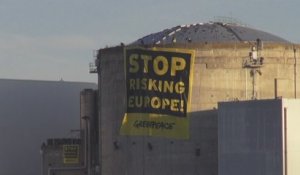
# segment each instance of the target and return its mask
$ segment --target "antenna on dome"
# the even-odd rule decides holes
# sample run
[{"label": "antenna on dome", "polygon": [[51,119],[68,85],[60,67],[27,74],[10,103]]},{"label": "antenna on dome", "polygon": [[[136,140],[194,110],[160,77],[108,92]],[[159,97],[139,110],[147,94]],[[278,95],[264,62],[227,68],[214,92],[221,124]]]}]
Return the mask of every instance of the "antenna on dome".
[{"label": "antenna on dome", "polygon": [[240,20],[232,17],[220,16],[214,16],[214,18],[212,22],[219,23],[228,24],[237,25],[244,26],[248,26],[248,25],[244,23]]}]

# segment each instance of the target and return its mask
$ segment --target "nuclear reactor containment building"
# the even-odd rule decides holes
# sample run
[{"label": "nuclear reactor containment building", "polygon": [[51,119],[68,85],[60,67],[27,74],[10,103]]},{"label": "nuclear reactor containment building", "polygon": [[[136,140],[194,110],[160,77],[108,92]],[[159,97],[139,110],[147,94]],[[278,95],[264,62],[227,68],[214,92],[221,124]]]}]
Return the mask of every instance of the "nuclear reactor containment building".
[{"label": "nuclear reactor containment building", "polygon": [[218,125],[217,112],[218,102],[283,98],[298,98],[300,91],[298,85],[300,78],[298,74],[299,64],[299,46],[274,35],[261,31],[235,24],[214,22],[179,26],[143,37],[130,44],[100,49],[97,56],[96,63],[99,80],[98,82],[99,88],[98,110],[99,114],[99,172],[104,175],[164,175],[168,174],[173,175],[218,175]]}]

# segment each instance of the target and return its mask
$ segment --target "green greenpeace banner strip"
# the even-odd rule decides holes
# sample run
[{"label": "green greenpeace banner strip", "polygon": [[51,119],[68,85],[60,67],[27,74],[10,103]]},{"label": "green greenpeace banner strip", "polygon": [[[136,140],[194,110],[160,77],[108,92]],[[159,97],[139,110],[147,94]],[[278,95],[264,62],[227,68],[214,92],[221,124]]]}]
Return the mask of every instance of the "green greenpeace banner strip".
[{"label": "green greenpeace banner strip", "polygon": [[190,106],[190,99],[192,83],[192,78],[194,59],[194,51],[182,49],[168,49],[154,48],[150,49],[134,48],[127,48],[125,51],[126,88],[127,88],[127,109],[122,123],[121,132],[122,135],[141,135],[158,136],[187,139],[189,136],[189,123],[188,114]]}]

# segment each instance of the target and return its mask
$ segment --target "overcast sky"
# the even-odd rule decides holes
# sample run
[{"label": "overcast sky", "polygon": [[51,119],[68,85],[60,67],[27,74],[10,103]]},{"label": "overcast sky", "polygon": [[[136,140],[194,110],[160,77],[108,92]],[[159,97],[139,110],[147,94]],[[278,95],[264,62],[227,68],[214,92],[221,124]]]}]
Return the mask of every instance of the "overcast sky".
[{"label": "overcast sky", "polygon": [[88,64],[93,61],[93,51],[103,47],[116,45],[121,42],[129,43],[145,35],[183,24],[206,22],[212,21],[217,16],[233,17],[251,27],[269,32],[296,43],[300,43],[300,25],[299,14],[300,0],[180,0],[0,0],[0,78],[46,80],[56,80],[75,81],[96,82],[96,74],[88,74]]}]

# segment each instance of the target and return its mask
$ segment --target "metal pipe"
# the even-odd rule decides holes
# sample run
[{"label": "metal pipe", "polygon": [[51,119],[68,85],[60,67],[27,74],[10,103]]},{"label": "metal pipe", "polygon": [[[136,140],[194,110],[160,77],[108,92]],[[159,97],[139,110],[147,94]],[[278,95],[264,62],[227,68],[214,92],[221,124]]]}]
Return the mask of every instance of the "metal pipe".
[{"label": "metal pipe", "polygon": [[256,99],[256,70],[255,69],[251,69],[252,79],[252,98],[251,96],[252,100]]},{"label": "metal pipe", "polygon": [[248,98],[248,81],[247,74],[248,70],[246,68],[245,70],[245,91],[246,101]]},{"label": "metal pipe", "polygon": [[89,118],[88,116],[84,116],[81,118],[85,120],[85,126],[86,124],[85,131],[85,154],[84,152],[85,158],[85,165],[87,170],[87,174],[90,175],[90,167],[91,169],[90,164],[90,146],[89,131],[90,127],[89,129]]},{"label": "metal pipe", "polygon": [[86,156],[87,160],[86,158],[87,164],[87,173],[88,171],[87,175],[91,175],[91,143],[90,134],[89,130],[90,132],[89,120],[90,122],[89,117],[86,122],[86,133],[87,143],[86,147],[87,146],[86,152],[87,158]]},{"label": "metal pipe", "polygon": [[295,100],[297,97],[297,56],[296,53],[297,55],[296,51],[297,51],[295,47],[295,45],[293,45],[294,57],[294,96]]},{"label": "metal pipe", "polygon": [[278,80],[279,79],[275,78],[274,83],[274,93],[275,99],[278,98],[278,92],[277,94],[278,90]]},{"label": "metal pipe", "polygon": [[44,173],[44,152],[43,148],[44,150],[43,146],[40,151],[41,157],[41,163],[42,161],[41,166],[41,175],[45,174]]},{"label": "metal pipe", "polygon": [[287,156],[288,158],[287,145],[287,109],[288,108],[284,107],[284,114],[283,118],[284,116],[283,123],[284,123],[283,126],[284,126],[283,131],[284,132],[283,137],[284,137],[283,140],[284,143],[283,144],[284,150],[283,148],[284,152],[284,175],[288,175],[288,161]]},{"label": "metal pipe", "polygon": [[99,135],[99,159],[98,164],[99,162],[98,169],[97,168],[98,172],[96,170],[96,175],[102,175],[102,143],[102,120],[101,109],[102,104],[101,95],[102,95],[101,91],[102,87],[101,86],[102,84],[101,79],[102,81],[101,70],[101,54],[99,49],[97,57],[97,63],[98,77],[98,120],[99,124],[98,122],[99,129],[98,127]]}]

